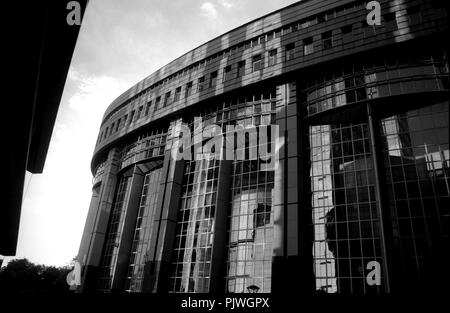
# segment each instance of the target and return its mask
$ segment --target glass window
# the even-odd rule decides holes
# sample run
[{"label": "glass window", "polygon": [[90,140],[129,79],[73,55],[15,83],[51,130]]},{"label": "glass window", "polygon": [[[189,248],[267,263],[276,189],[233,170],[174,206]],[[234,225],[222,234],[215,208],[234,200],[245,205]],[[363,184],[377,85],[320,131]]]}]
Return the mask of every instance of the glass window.
[{"label": "glass window", "polygon": [[146,256],[148,244],[154,220],[155,208],[157,204],[158,194],[158,188],[153,188],[153,186],[157,186],[160,181],[161,168],[153,170],[145,175],[142,190],[140,195],[138,212],[134,231],[134,235],[132,243],[132,247],[125,284],[125,291],[130,292],[142,292],[142,286],[144,278],[144,269],[146,265]]},{"label": "glass window", "polygon": [[406,9],[406,12],[408,16],[408,20],[410,25],[415,25],[423,23],[422,22],[421,6],[413,6]]},{"label": "glass window", "polygon": [[252,68],[253,72],[261,70],[263,67],[263,59],[261,54],[259,54],[252,57]]},{"label": "glass window", "polygon": [[308,55],[314,52],[313,39],[314,38],[310,37],[303,40],[304,50],[304,55]]},{"label": "glass window", "polygon": [[283,28],[282,32],[284,36],[285,35],[288,34],[292,32],[292,30],[291,26],[286,26],[288,27]]},{"label": "glass window", "polygon": [[[448,101],[445,101],[382,119],[379,124],[382,146],[382,156],[385,161],[384,169],[388,191],[389,207],[393,208],[393,223],[399,225],[394,239],[399,243],[399,247],[403,252],[401,258],[402,265],[409,269],[403,276],[404,281],[414,285],[423,279],[425,274],[429,280],[441,279],[432,277],[433,268],[440,260],[440,248],[449,244],[447,227],[442,225],[448,225],[449,207],[440,205],[448,202],[450,192],[449,183],[449,146]],[[432,122],[445,115],[446,121],[438,126]]]},{"label": "glass window", "polygon": [[[364,280],[367,274],[366,266],[369,261],[375,260],[382,263],[380,251],[380,246],[376,205],[373,189],[373,167],[368,166],[371,162],[372,155],[370,150],[365,148],[368,138],[361,139],[362,132],[369,130],[366,122],[359,124],[347,124],[313,125],[309,127],[310,154],[311,200],[313,231],[314,236],[313,245],[313,256],[316,290],[328,293],[383,293],[383,286],[369,286]],[[356,284],[352,281],[362,281]]]},{"label": "glass window", "polygon": [[292,60],[295,56],[295,43],[291,43],[287,45],[286,45],[285,49],[286,53],[286,61]]},{"label": "glass window", "polygon": [[185,94],[185,98],[190,97],[192,93],[193,83],[192,80],[190,83],[189,81],[186,85]]},{"label": "glass window", "polygon": [[353,25],[351,24],[349,25],[343,26],[341,29],[342,34],[344,35],[352,33],[352,29]]},{"label": "glass window", "polygon": [[130,113],[129,125],[130,124],[134,121],[134,119],[133,119],[135,115],[135,111],[133,109]]},{"label": "glass window", "polygon": [[149,101],[147,104],[145,113],[146,117],[149,113],[150,108],[152,104],[152,101]]},{"label": "glass window", "polygon": [[123,127],[126,127],[127,123],[125,122],[127,122],[128,114],[125,114],[124,118],[123,119]]},{"label": "glass window", "polygon": [[274,49],[269,51],[268,66],[271,66],[276,64],[277,62],[277,49]]},{"label": "glass window", "polygon": [[211,88],[215,86],[217,81],[218,71],[215,71],[211,73],[210,76],[209,84],[209,88]]},{"label": "glass window", "polygon": [[259,39],[259,43],[262,44],[264,43],[266,38],[265,39],[265,34],[264,36],[260,36]]},{"label": "glass window", "polygon": [[223,71],[223,81],[227,81],[230,77],[231,78],[230,74],[231,74],[232,67],[233,66],[229,65],[225,67]]},{"label": "glass window", "polygon": [[326,31],[328,32],[322,33],[322,46],[324,50],[327,50],[332,48],[333,44],[332,31]]},{"label": "glass window", "polygon": [[157,110],[162,108],[161,105],[161,96],[158,96],[155,101],[155,109]]},{"label": "glass window", "polygon": [[179,87],[177,87],[175,91],[174,100],[174,102],[179,101],[181,96],[181,86]]},{"label": "glass window", "polygon": [[[172,256],[172,267],[170,279],[172,292],[209,292],[209,286],[211,251],[214,234],[214,229],[213,225],[215,216],[215,210],[219,161],[204,159],[192,161],[185,160],[181,197],[177,220],[176,233],[176,240]],[[208,187],[205,190],[205,182]]]},{"label": "glass window", "polygon": [[398,24],[397,20],[398,12],[391,12],[384,15],[385,25],[386,30],[390,31],[394,31],[398,29]]},{"label": "glass window", "polygon": [[237,73],[237,77],[242,77],[245,73],[245,60],[241,60],[243,61],[239,61],[238,64]]},{"label": "glass window", "polygon": [[203,77],[198,78],[198,84],[197,82],[198,88],[198,92],[200,92],[204,90],[205,86],[205,76],[201,76]]}]

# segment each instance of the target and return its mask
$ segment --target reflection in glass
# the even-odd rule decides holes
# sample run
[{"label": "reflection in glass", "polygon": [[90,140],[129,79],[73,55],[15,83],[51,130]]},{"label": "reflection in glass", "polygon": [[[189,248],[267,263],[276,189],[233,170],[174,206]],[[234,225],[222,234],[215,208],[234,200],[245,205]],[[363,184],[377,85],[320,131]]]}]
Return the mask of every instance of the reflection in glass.
[{"label": "reflection in glass", "polygon": [[178,214],[176,234],[172,265],[171,284],[171,292],[209,292],[209,287],[211,260],[211,250],[213,242],[213,235],[218,174],[220,161],[216,160],[201,159],[196,161],[185,161],[185,165],[183,181],[182,197]]},{"label": "reflection in glass", "polygon": [[448,101],[385,118],[380,123],[387,184],[389,210],[392,211],[395,249],[400,250],[401,260],[400,268],[404,286],[413,286],[417,284],[433,286],[442,274],[440,267],[448,266],[449,232],[449,173],[450,158],[449,154]]},{"label": "reflection in glass", "polygon": [[145,175],[140,201],[139,209],[135,227],[134,239],[133,239],[126,282],[125,290],[131,292],[141,292],[144,275],[144,266],[148,259],[147,250],[149,247],[154,219],[155,208],[157,203],[160,179],[161,168],[151,171]]},{"label": "reflection in glass", "polygon": [[380,244],[376,206],[372,154],[370,150],[368,135],[368,125],[364,124],[318,125],[310,126],[309,130],[312,220],[314,232],[313,248],[314,270],[316,285],[316,290],[329,293],[364,293],[381,292],[382,286],[368,286],[365,279],[368,274],[366,268],[367,263],[375,260],[381,263]]},{"label": "reflection in glass", "polygon": [[273,181],[273,171],[259,171],[260,162],[256,160],[248,161],[235,161],[234,165],[231,214],[230,218],[228,263],[227,278],[227,292],[234,293],[250,292],[249,286],[258,287],[261,292],[271,292],[271,272],[273,249],[272,250],[273,232],[272,201]]},{"label": "reflection in glass", "polygon": [[130,189],[130,183],[131,177],[123,175],[120,179],[116,193],[116,196],[112,210],[107,233],[106,242],[101,262],[99,284],[99,291],[109,292],[111,288],[111,284],[115,268],[118,255],[120,239],[123,229],[123,221],[126,209],[128,196]]}]

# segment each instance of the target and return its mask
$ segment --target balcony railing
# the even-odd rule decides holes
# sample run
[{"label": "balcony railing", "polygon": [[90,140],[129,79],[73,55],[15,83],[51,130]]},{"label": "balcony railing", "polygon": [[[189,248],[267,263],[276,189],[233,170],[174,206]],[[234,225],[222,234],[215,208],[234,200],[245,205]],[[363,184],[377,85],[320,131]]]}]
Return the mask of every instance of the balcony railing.
[{"label": "balcony railing", "polygon": [[164,156],[165,145],[166,141],[167,133],[163,133],[154,135],[141,139],[136,142],[125,147],[119,154],[120,166],[120,170],[132,164],[142,161],[142,160]]}]

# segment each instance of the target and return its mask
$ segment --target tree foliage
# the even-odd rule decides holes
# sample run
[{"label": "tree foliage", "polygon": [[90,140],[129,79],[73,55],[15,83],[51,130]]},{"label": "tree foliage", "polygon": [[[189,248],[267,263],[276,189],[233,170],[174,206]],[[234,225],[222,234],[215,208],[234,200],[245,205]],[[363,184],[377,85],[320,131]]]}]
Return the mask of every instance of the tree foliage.
[{"label": "tree foliage", "polygon": [[40,265],[33,264],[26,259],[11,260],[5,267],[0,270],[0,293],[69,293],[69,287],[66,282],[66,276],[71,270],[70,268],[66,268]]}]

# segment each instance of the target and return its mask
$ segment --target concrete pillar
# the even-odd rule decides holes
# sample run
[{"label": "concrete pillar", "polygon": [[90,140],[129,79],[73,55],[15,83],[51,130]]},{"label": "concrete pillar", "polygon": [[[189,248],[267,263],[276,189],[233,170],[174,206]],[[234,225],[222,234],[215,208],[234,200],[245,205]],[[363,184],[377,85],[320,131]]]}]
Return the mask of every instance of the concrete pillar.
[{"label": "concrete pillar", "polygon": [[[80,264],[81,268],[81,274],[83,278],[81,280],[81,284],[86,278],[85,272],[87,269],[87,260],[94,228],[96,217],[99,200],[100,200],[101,182],[93,187],[91,199],[87,216],[80,244],[79,249],[76,260]],[[78,286],[79,289],[82,286]]]},{"label": "concrete pillar", "polygon": [[94,187],[93,193],[81,242],[77,259],[81,266],[81,284],[76,291],[89,292],[95,291],[98,281],[99,269],[100,261],[104,243],[110,214],[112,207],[117,180],[117,173],[119,169],[118,158],[118,150],[114,147],[109,153],[105,163],[104,172],[102,176],[100,185]]},{"label": "concrete pillar", "polygon": [[143,292],[167,292],[169,288],[169,283],[170,267],[175,236],[178,209],[180,201],[182,178],[184,167],[184,160],[175,161],[172,157],[172,150],[178,147],[175,143],[178,138],[172,138],[171,129],[183,121],[180,119],[171,123],[168,133],[166,144],[163,166],[161,170],[161,176],[158,201],[155,211],[154,224],[151,237],[152,238],[148,252],[149,259],[144,268],[144,273]]},{"label": "concrete pillar", "polygon": [[212,255],[210,274],[210,287],[209,292],[214,293],[224,293],[225,289],[225,279],[226,267],[225,260],[227,256],[227,231],[228,217],[230,205],[230,190],[232,178],[232,161],[225,160],[220,162],[216,200],[215,221],[214,220]]},{"label": "concrete pillar", "polygon": [[[301,148],[299,144],[302,133],[299,127],[302,118],[298,113],[296,82],[294,81],[277,86],[276,123],[279,127],[280,143],[279,158],[274,177],[273,211],[274,217],[274,234],[272,276],[272,292],[276,293],[285,290],[293,290],[299,286],[301,266],[306,262],[301,262],[300,256],[303,252],[299,251],[300,243],[301,225],[307,220],[302,220],[303,213],[307,213],[300,197],[303,189],[302,177],[309,177],[309,173],[303,172],[301,164]],[[291,277],[287,282],[284,277]],[[311,251],[304,251],[307,255]]]}]

